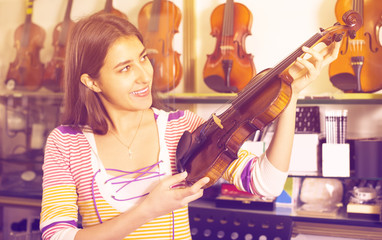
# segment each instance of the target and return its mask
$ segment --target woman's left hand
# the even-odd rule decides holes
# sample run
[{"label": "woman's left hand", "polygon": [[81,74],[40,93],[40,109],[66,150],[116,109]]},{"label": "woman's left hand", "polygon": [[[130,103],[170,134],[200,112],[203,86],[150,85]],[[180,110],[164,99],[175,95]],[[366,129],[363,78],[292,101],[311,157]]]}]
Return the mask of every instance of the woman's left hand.
[{"label": "woman's left hand", "polygon": [[319,44],[312,48],[302,47],[302,50],[310,57],[301,57],[297,58],[296,62],[289,68],[289,73],[293,79],[292,86],[292,90],[293,94],[298,94],[308,85],[315,79],[316,79],[321,72],[322,68],[326,66],[336,59],[342,42],[334,42],[328,46],[323,43]]}]

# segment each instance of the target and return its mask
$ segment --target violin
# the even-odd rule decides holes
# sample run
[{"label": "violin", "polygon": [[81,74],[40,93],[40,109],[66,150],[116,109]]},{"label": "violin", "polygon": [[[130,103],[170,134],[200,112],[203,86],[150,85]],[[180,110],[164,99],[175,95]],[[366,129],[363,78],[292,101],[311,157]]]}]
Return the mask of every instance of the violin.
[{"label": "violin", "polygon": [[69,38],[69,34],[74,24],[70,17],[73,0],[68,0],[65,15],[63,22],[57,24],[54,30],[53,37],[54,54],[50,62],[47,63],[45,69],[43,77],[43,85],[47,88],[55,92],[63,91],[64,79],[63,81],[65,56],[66,48],[66,44]]},{"label": "violin", "polygon": [[180,60],[180,54],[173,50],[172,43],[175,33],[177,33],[181,20],[182,15],[180,9],[175,4],[170,1],[164,0],[155,0],[144,5],[139,13],[138,20],[138,27],[143,36],[147,50],[148,56],[153,66],[154,72],[153,83],[153,87],[162,92],[167,92],[177,87],[181,80],[182,74],[182,66]]},{"label": "violin", "polygon": [[216,44],[214,52],[208,56],[203,71],[203,75],[204,81],[208,87],[218,92],[238,92],[244,88],[256,73],[256,71],[253,60],[253,55],[246,53],[245,46],[245,38],[252,33],[250,31],[252,24],[252,15],[247,7],[240,3],[236,3],[232,0],[227,0],[225,4],[222,4],[215,8],[211,15],[211,35],[216,38]]},{"label": "violin", "polygon": [[338,0],[335,7],[335,11],[337,18],[350,9],[359,13],[363,19],[363,24],[357,33],[349,35],[343,42],[337,59],[329,65],[329,70],[330,80],[334,86],[345,92],[364,93],[374,92],[382,89],[382,82],[380,78],[382,71],[381,65],[382,61],[381,36],[382,17],[381,19],[382,7],[382,1],[378,0]]},{"label": "violin", "polygon": [[118,10],[113,7],[113,1],[111,0],[107,0],[105,4],[105,8],[101,11],[105,11],[104,12],[113,14],[122,18],[128,19],[127,15]]},{"label": "violin", "polygon": [[45,38],[45,32],[43,28],[32,22],[33,4],[33,0],[28,0],[27,3],[25,22],[16,29],[14,37],[15,39],[15,47],[17,50],[16,59],[10,64],[5,82],[7,90],[23,90],[32,91],[36,90],[41,86],[44,67],[40,60],[40,51],[43,46]]},{"label": "violin", "polygon": [[298,57],[303,56],[302,46],[313,47],[321,43],[328,45],[334,42],[341,41],[344,36],[359,29],[362,23],[362,19],[358,13],[354,11],[348,11],[343,15],[343,20],[346,25],[336,24],[315,34],[300,47],[280,63],[270,70],[259,73],[243,88],[225,111],[219,115],[213,113],[211,118],[201,125],[192,133],[185,131],[181,137],[178,144],[176,154],[176,165],[179,172],[187,171],[186,184],[191,185],[203,177],[210,177],[210,182],[204,187],[206,188],[212,185],[220,178],[231,163],[238,158],[238,152],[244,142],[257,131],[262,130],[279,116],[288,104],[292,93],[291,84],[294,78],[289,74],[289,70]]}]

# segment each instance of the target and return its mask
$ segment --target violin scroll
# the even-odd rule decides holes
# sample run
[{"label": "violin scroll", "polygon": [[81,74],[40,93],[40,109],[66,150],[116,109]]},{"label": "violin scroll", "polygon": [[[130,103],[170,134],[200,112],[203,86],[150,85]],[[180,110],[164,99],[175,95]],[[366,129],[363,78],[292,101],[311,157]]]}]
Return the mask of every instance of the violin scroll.
[{"label": "violin scroll", "polygon": [[351,27],[354,32],[355,30],[355,32],[359,30],[363,24],[363,20],[361,15],[357,12],[352,10],[349,10],[343,14],[342,19],[347,26]]},{"label": "violin scroll", "polygon": [[331,44],[333,42],[339,42],[343,39],[344,35],[345,35],[349,36],[352,40],[356,36],[356,32],[360,29],[363,23],[362,17],[361,16],[358,12],[351,10],[350,10],[343,14],[342,18],[345,24],[346,25],[343,25],[338,22],[333,25],[334,26],[327,29],[320,29],[321,32],[324,37],[323,36],[322,42],[323,42],[327,45]]}]

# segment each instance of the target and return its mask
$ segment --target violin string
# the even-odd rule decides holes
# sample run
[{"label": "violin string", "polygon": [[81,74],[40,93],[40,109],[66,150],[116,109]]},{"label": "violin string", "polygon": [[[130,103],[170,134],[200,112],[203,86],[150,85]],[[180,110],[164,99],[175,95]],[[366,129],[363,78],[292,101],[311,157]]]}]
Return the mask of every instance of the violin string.
[{"label": "violin string", "polygon": [[[255,93],[264,87],[264,85],[268,83],[272,78],[279,74],[292,64],[298,57],[304,55],[304,51],[302,51],[302,47],[305,46],[310,48],[319,43],[324,41],[326,39],[334,40],[333,34],[337,31],[330,31],[329,33],[325,31],[320,32],[315,34],[297,49],[293,53],[280,63],[277,65],[261,78],[258,81],[254,82],[254,78],[246,85],[242,91],[238,93],[238,96],[234,99],[226,102],[227,104],[231,104],[230,108],[237,108],[237,106],[243,102],[247,101]],[[201,132],[201,134],[204,134],[207,125],[210,125],[211,121],[213,121],[213,115],[211,115]],[[226,121],[226,116],[228,111],[224,111],[219,117],[221,121]],[[210,128],[208,130],[214,131],[214,129]],[[216,130],[217,124],[214,125]]]},{"label": "violin string", "polygon": [[[229,5],[228,12],[229,10],[228,16],[229,14],[229,20],[228,33],[231,38],[233,38],[233,28],[234,28],[233,24],[235,20],[234,17],[234,7],[233,0],[229,1],[228,0]],[[232,40],[233,42],[233,39]]]},{"label": "violin string", "polygon": [[241,104],[244,100],[244,102],[248,100],[255,93],[260,89],[261,89],[272,79],[278,74],[282,72],[284,70],[297,59],[297,57],[301,56],[304,52],[300,49],[304,46],[310,47],[319,40],[322,36],[320,33],[317,33],[297,49],[290,55],[284,60],[277,65],[266,74],[266,75],[256,82],[250,81],[249,85],[245,87],[241,97],[234,100],[232,104],[233,105],[235,106]]},{"label": "violin string", "polygon": [[[314,35],[298,48],[290,55],[286,59],[282,61],[273,68],[261,78],[255,82],[251,80],[238,95],[234,100],[227,101],[226,105],[227,104],[231,104],[231,107],[236,108],[245,102],[261,89],[268,83],[278,74],[279,74],[283,71],[295,61],[298,57],[303,55],[302,46],[311,47],[320,40],[324,36],[320,33],[317,33]],[[209,135],[206,131],[206,127],[213,121],[213,115],[211,115],[201,131],[201,135]],[[226,113],[229,111],[226,111],[219,115],[219,119],[224,122],[228,117]],[[214,131],[215,129],[209,128],[210,131]]]},{"label": "violin string", "polygon": [[224,47],[221,50],[222,54],[224,55],[226,54],[225,49],[226,51],[225,46],[227,43],[227,31],[228,17],[227,12],[228,8],[227,5],[228,4],[224,5],[223,23],[222,34],[222,38],[221,45],[219,46]]}]

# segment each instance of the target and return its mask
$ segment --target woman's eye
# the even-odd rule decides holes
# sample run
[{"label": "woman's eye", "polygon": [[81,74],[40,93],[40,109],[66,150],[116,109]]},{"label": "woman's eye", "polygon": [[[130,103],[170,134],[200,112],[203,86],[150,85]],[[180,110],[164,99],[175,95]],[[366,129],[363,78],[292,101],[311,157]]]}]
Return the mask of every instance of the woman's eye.
[{"label": "woman's eye", "polygon": [[128,65],[126,66],[120,71],[124,72],[128,71],[131,67],[132,66]]},{"label": "woman's eye", "polygon": [[143,62],[147,60],[148,60],[148,55],[146,54],[147,55],[143,55],[141,59],[142,63]]}]

